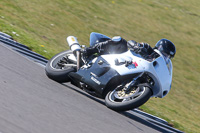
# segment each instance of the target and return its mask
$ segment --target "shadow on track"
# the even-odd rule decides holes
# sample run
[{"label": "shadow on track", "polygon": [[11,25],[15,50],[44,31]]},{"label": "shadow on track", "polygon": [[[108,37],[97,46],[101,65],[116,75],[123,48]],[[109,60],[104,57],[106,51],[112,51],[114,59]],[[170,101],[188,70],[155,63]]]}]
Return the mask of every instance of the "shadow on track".
[{"label": "shadow on track", "polygon": [[[166,132],[166,133],[170,131],[166,129],[165,129],[160,126],[158,126],[155,124],[153,124],[147,120],[139,117],[139,116],[133,114],[128,111],[123,111],[125,112],[116,112],[126,117],[142,124],[156,130],[160,132]],[[62,85],[68,87],[66,88],[70,88],[70,89],[79,93],[99,103],[105,106],[106,108],[105,103],[102,99],[100,99],[95,97],[91,95],[86,92],[85,92],[79,88],[71,86],[71,85],[66,84],[62,84]],[[136,126],[130,121],[127,122],[131,124],[134,126]],[[142,130],[141,128],[140,130]]]},{"label": "shadow on track", "polygon": [[105,105],[104,101],[103,101],[100,99],[91,95],[84,91],[79,88],[70,86],[66,84],[61,84],[73,90],[74,91],[75,91],[83,95],[84,95],[89,98],[101,104]]}]

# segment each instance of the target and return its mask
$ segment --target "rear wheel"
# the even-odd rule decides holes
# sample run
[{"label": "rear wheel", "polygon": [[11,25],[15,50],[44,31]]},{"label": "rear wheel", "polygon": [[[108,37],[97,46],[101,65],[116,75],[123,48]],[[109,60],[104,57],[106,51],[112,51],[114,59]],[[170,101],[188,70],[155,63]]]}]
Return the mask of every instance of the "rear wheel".
[{"label": "rear wheel", "polygon": [[118,86],[118,87],[108,93],[105,98],[105,102],[107,107],[117,111],[124,111],[139,107],[140,106],[146,102],[147,102],[150,97],[151,97],[152,93],[149,87],[143,86],[136,86],[131,88],[130,90],[126,91],[124,87],[125,86]]},{"label": "rear wheel", "polygon": [[75,58],[71,50],[66,50],[68,51],[64,51],[56,55],[49,60],[45,68],[46,74],[49,78],[56,81],[60,83],[67,82],[71,81],[70,80],[70,77],[69,79],[68,75],[70,72],[75,72],[77,67],[76,66],[76,61],[71,59],[70,57],[69,59],[69,56],[74,58],[75,60]]}]

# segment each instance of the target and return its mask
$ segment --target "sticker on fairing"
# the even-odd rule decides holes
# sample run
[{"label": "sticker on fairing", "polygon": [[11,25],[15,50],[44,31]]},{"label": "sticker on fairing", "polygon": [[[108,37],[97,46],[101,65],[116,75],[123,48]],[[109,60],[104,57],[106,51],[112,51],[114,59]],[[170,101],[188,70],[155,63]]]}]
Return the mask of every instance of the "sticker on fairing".
[{"label": "sticker on fairing", "polygon": [[137,62],[131,62],[133,63],[126,67],[129,69],[134,69],[138,67],[138,66]]},{"label": "sticker on fairing", "polygon": [[73,37],[71,37],[72,42],[75,42],[75,38]]},{"label": "sticker on fairing", "polygon": [[101,82],[97,80],[97,79],[92,76],[91,79],[92,80],[97,84],[100,85],[101,83]]},{"label": "sticker on fairing", "polygon": [[135,69],[136,67],[137,69],[138,65],[136,61],[131,63],[135,65]]}]

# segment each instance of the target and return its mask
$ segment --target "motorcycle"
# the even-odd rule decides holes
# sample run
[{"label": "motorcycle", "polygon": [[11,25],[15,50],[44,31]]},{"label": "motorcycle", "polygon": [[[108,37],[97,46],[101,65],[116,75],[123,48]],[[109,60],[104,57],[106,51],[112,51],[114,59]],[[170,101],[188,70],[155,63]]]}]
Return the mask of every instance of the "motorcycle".
[{"label": "motorcycle", "polygon": [[[151,60],[148,60],[144,57],[130,49],[128,51],[121,53],[114,53],[110,54],[100,55],[95,54],[89,57],[84,56],[82,51],[83,49],[78,42],[77,38],[73,36],[69,36],[67,39],[70,49],[57,54],[49,60],[45,68],[46,74],[49,78],[56,81],[60,83],[69,82],[82,89],[92,95],[105,99],[105,103],[107,107],[113,110],[118,111],[124,111],[139,107],[149,100],[150,97],[157,97],[162,98],[166,96],[169,92],[171,88],[172,76],[172,64],[171,60],[166,61],[164,57],[159,50],[155,49],[151,56],[155,57]],[[94,46],[97,42],[101,42],[112,39],[102,34],[94,32],[90,34],[90,46]]]}]

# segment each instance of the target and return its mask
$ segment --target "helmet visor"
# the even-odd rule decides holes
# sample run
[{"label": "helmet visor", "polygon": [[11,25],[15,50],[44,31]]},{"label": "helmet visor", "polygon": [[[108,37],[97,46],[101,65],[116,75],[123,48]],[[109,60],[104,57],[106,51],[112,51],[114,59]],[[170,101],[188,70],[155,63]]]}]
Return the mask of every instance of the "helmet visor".
[{"label": "helmet visor", "polygon": [[168,62],[170,58],[170,55],[165,52],[162,45],[161,44],[158,48],[158,49],[162,54],[164,57],[166,62]]}]

